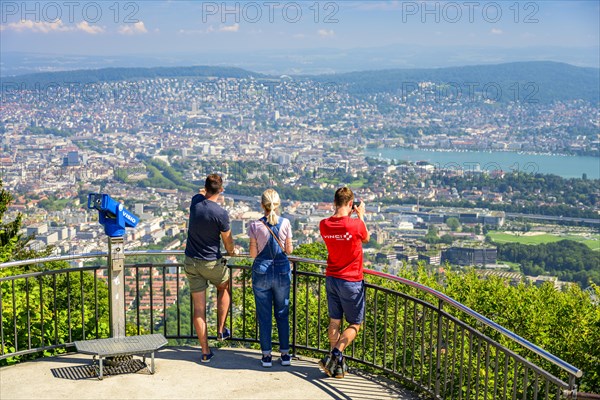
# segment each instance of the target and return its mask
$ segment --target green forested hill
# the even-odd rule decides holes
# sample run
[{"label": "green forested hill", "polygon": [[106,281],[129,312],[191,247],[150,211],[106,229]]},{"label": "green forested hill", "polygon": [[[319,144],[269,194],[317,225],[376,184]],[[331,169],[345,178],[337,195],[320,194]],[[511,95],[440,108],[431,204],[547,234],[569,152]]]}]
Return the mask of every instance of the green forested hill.
[{"label": "green forested hill", "polygon": [[[386,92],[403,94],[416,88],[419,82],[434,82],[449,92],[460,90],[464,99],[474,93],[486,92],[486,98],[504,102],[514,101],[544,103],[548,103],[559,100],[583,99],[598,104],[600,93],[600,70],[596,68],[586,68],[555,62],[542,61],[540,62],[519,62],[490,65],[471,66],[425,69],[399,69],[364,71],[330,75],[304,76],[298,78],[317,82],[344,85],[352,95],[362,95]],[[2,90],[14,90],[18,87],[33,89],[51,84],[66,84],[76,82],[81,85],[91,83],[160,78],[189,77],[202,78],[211,77],[234,78],[269,78],[266,75],[232,67],[208,66],[190,66],[184,67],[126,68],[106,68],[94,70],[80,70],[22,75],[3,79]]]},{"label": "green forested hill", "polygon": [[545,62],[519,62],[491,65],[469,66],[428,69],[401,69],[355,72],[332,75],[322,75],[312,79],[348,85],[349,91],[354,94],[371,94],[381,92],[395,92],[402,93],[415,88],[415,82],[431,82],[448,85],[453,84],[462,89],[463,96],[469,95],[469,90],[480,91],[487,87],[489,97],[495,97],[495,88],[499,85],[502,91],[499,101],[507,102],[516,99],[525,101],[537,99],[541,104],[559,100],[582,99],[597,103],[599,99],[600,85],[600,70],[596,68],[583,68],[563,63]]},{"label": "green forested hill", "polygon": [[198,78],[211,77],[236,78],[264,77],[264,75],[239,68],[214,66],[190,66],[186,67],[165,67],[143,68],[105,68],[93,70],[79,70],[30,74],[4,78],[2,86],[3,90],[13,90],[17,87],[24,87],[28,89],[42,88],[50,84],[80,84],[87,84],[99,82],[110,82],[130,80],[183,77],[194,77]]}]

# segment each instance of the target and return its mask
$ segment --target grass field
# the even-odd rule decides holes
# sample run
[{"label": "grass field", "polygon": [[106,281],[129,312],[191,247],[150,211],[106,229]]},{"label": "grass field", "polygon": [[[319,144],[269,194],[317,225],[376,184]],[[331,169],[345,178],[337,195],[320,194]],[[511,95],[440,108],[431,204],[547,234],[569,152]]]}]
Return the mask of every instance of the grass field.
[{"label": "grass field", "polygon": [[359,189],[363,187],[367,182],[367,180],[365,179],[357,179],[349,183],[343,183],[337,178],[322,177],[316,180],[319,182],[321,182],[335,185],[336,186],[343,186],[345,185],[353,189]]},{"label": "grass field", "polygon": [[514,235],[496,231],[488,232],[488,236],[495,242],[500,243],[519,242],[517,243],[537,245],[538,244],[555,242],[566,239],[584,243],[593,250],[600,251],[600,235],[592,235],[593,239],[587,239],[580,236],[570,235],[561,235],[545,234],[530,236],[518,235]]}]

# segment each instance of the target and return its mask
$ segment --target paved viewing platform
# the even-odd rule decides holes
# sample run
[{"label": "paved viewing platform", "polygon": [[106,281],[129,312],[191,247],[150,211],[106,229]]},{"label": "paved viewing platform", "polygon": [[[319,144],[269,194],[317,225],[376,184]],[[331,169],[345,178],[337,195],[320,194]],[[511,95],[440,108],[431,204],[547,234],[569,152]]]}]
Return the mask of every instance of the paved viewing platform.
[{"label": "paved viewing platform", "polygon": [[343,379],[328,378],[319,368],[317,360],[303,357],[294,360],[291,367],[280,366],[278,357],[274,357],[273,368],[263,368],[260,363],[260,351],[238,348],[213,349],[215,356],[210,363],[201,363],[199,347],[168,347],[156,352],[156,373],[152,376],[146,368],[141,368],[141,361],[132,363],[139,371],[106,376],[103,381],[97,380],[97,373],[92,366],[92,356],[74,353],[38,359],[11,366],[0,368],[0,400],[19,399],[171,399],[194,398],[219,399],[383,399],[419,399],[416,394],[376,374],[369,374],[351,366],[350,373]]}]

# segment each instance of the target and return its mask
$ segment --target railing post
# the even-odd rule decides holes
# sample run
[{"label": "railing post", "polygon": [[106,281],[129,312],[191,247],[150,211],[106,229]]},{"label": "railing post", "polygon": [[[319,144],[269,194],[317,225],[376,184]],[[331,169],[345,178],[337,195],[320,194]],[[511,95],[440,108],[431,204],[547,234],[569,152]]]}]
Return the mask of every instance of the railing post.
[{"label": "railing post", "polygon": [[108,237],[108,271],[110,300],[110,325],[111,337],[125,337],[125,317],[124,308],[125,304],[124,297],[124,242],[123,237]]},{"label": "railing post", "polygon": [[292,275],[292,284],[293,302],[293,306],[292,310],[293,314],[292,337],[292,347],[291,351],[292,355],[296,356],[297,332],[297,264],[294,260],[292,263],[293,268]]},{"label": "railing post", "polygon": [[440,388],[441,366],[442,337],[442,321],[443,300],[439,298],[437,311],[438,315],[437,322],[437,338],[436,361],[435,384],[434,393],[436,398],[439,398]]}]

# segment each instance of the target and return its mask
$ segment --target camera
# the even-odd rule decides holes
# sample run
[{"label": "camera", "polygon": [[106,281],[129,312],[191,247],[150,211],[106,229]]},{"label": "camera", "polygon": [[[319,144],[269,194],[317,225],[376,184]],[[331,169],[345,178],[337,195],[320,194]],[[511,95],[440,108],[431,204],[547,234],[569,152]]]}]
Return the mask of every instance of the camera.
[{"label": "camera", "polygon": [[355,199],[353,202],[353,210],[356,206],[357,209],[360,205],[361,203],[361,200],[359,199]]}]

